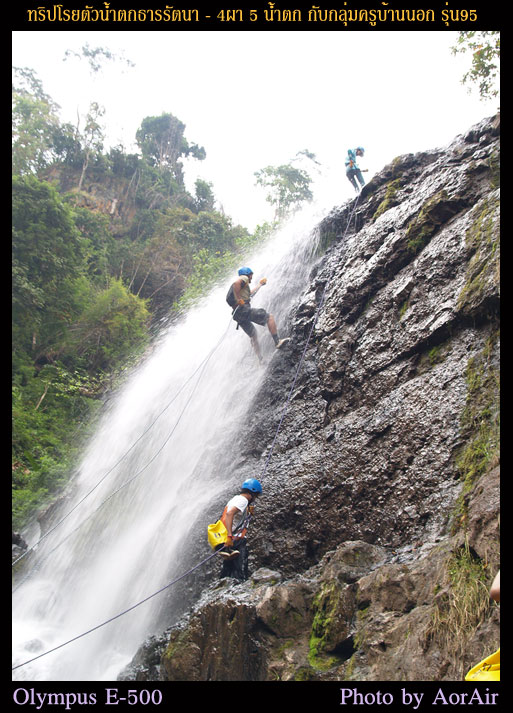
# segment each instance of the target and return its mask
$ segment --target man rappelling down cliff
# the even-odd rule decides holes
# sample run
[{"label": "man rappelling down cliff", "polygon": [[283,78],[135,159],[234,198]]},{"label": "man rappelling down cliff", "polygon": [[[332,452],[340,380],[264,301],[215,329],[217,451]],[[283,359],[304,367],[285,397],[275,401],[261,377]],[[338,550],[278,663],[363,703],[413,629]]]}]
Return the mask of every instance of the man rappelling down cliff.
[{"label": "man rappelling down cliff", "polygon": [[[347,157],[345,161],[346,171],[346,176],[357,192],[361,191],[365,183],[362,173],[362,169],[360,169],[357,163],[357,157],[364,157],[364,151],[363,147],[358,147],[355,149],[349,149],[347,153]],[[359,186],[356,180],[357,178],[360,185]],[[365,168],[363,172],[368,171]]]},{"label": "man rappelling down cliff", "polygon": [[221,578],[229,576],[244,582],[248,577],[248,552],[246,536],[248,525],[254,510],[254,504],[256,500],[262,493],[262,486],[259,480],[250,477],[242,483],[240,494],[236,495],[229,500],[222,513],[220,520],[208,527],[208,541],[213,549],[219,552],[224,561],[220,574]]},{"label": "man rappelling down cliff", "polygon": [[250,300],[267,281],[267,278],[261,278],[259,285],[251,291],[250,286],[254,272],[248,267],[242,267],[238,272],[238,278],[231,286],[227,295],[226,300],[233,310],[233,318],[237,323],[251,339],[252,344],[260,363],[263,361],[256,331],[253,322],[262,326],[266,325],[273,339],[276,349],[280,348],[290,340],[289,338],[280,339],[274,317],[263,309],[256,309],[251,307]]}]

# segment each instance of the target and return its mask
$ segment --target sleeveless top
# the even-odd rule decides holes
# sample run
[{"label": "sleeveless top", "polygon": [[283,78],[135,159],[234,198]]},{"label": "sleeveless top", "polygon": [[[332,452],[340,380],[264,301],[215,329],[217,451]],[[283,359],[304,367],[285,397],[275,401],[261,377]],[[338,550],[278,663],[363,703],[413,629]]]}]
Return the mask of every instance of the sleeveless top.
[{"label": "sleeveless top", "polygon": [[244,283],[240,291],[240,296],[244,301],[249,303],[251,298],[251,291],[249,283],[249,278],[245,275],[241,275],[241,279]]}]

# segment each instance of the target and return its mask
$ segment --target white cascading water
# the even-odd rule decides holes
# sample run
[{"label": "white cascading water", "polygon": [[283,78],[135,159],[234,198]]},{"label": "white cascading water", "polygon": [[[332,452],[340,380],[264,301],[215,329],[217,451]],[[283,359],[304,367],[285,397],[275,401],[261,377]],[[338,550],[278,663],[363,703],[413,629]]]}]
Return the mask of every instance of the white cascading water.
[{"label": "white cascading water", "polygon": [[[183,538],[205,538],[204,557],[210,553],[206,540],[207,519],[197,528],[197,518],[216,498],[216,492],[226,489],[226,474],[219,471],[219,453],[229,454],[230,434],[236,432],[266,371],[258,366],[249,338],[234,323],[225,296],[232,278],[225,285],[216,287],[177,324],[164,330],[153,349],[111,401],[74,477],[71,499],[64,504],[55,521],[61,523],[29,554],[15,581],[13,599],[13,668],[14,680],[49,681],[91,681],[114,680],[150,632],[159,607],[158,596],[99,629],[45,655],[49,651],[103,623],[168,584],[171,565],[178,576],[196,564],[181,557]],[[261,249],[243,261],[255,271],[253,287],[264,275],[269,281],[252,300],[255,307],[263,307],[274,314],[282,337],[286,334],[286,319],[291,307],[306,286],[316,247],[314,227],[322,214],[310,207],[298,214]],[[267,328],[257,327],[264,359],[278,358]]]}]

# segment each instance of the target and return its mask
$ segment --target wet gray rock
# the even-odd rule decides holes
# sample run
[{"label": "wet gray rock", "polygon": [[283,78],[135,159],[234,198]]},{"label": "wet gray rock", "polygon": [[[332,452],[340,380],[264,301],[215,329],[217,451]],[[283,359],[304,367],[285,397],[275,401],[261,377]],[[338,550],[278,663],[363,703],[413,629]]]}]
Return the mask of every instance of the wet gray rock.
[{"label": "wet gray rock", "polygon": [[[253,404],[239,451],[239,466],[248,473],[263,472],[264,490],[250,532],[252,580],[242,584],[216,582],[205,588],[195,606],[167,631],[156,676],[166,680],[461,680],[463,669],[483,657],[498,640],[498,611],[487,606],[486,590],[499,564],[499,470],[498,447],[500,315],[499,258],[499,117],[483,121],[442,149],[399,157],[372,179],[357,201],[333,210],[319,225],[323,254],[283,330],[293,335],[291,347],[269,365],[264,384]],[[483,614],[460,634],[466,648],[457,650],[444,635],[444,617],[453,586],[447,574],[455,558],[482,572]],[[277,430],[297,368],[301,368],[276,440]]]}]

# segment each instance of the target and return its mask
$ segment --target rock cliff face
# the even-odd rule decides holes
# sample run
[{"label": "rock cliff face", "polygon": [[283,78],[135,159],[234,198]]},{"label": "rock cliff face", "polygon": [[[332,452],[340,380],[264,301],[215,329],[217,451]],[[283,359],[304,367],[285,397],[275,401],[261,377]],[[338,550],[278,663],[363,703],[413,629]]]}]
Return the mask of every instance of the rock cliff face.
[{"label": "rock cliff face", "polygon": [[499,564],[499,166],[499,117],[481,122],[444,149],[399,157],[373,178],[356,200],[326,216],[319,227],[323,252],[311,276],[311,282],[290,315],[291,350],[271,362],[239,450],[238,467],[243,477],[259,473],[270,449],[310,328],[315,324],[291,401],[263,479],[264,491],[250,535],[252,579],[242,584],[228,579],[211,581],[191,610],[161,636],[148,639],[120,678],[131,680],[461,680],[466,670],[498,646],[498,608],[489,602],[487,591]]}]

